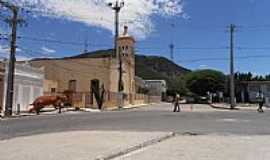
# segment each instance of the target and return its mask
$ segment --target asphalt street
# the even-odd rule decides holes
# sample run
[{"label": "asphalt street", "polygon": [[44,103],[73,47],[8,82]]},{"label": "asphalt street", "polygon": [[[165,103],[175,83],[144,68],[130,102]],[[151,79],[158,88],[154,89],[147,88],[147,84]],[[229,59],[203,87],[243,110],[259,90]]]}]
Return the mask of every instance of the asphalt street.
[{"label": "asphalt street", "polygon": [[[207,105],[183,105],[183,112],[177,113],[172,112],[171,104],[159,104],[146,107],[121,111],[110,111],[94,113],[89,112],[57,115],[46,115],[27,117],[12,119],[0,120],[0,140],[8,139],[20,136],[26,136],[47,133],[53,133],[65,131],[115,131],[124,131],[128,132],[137,131],[149,132],[153,131],[160,132],[174,132],[180,134],[191,134],[206,135],[210,134],[227,135],[270,135],[270,111],[266,110],[262,115],[253,110],[232,110],[234,111],[212,109]],[[201,108],[201,110],[196,110],[196,108]]]}]

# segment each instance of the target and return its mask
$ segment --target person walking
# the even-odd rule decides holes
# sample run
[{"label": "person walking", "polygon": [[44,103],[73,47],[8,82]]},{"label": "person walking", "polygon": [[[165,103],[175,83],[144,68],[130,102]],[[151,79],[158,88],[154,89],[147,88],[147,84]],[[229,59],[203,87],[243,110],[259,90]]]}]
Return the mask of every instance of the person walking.
[{"label": "person walking", "polygon": [[173,112],[180,112],[181,111],[180,108],[180,95],[178,94],[177,93],[174,99],[174,108]]},{"label": "person walking", "polygon": [[263,94],[261,90],[257,93],[256,97],[258,101],[259,105],[258,109],[256,110],[260,113],[264,112],[262,106],[263,108],[264,102],[265,104],[265,99]]}]

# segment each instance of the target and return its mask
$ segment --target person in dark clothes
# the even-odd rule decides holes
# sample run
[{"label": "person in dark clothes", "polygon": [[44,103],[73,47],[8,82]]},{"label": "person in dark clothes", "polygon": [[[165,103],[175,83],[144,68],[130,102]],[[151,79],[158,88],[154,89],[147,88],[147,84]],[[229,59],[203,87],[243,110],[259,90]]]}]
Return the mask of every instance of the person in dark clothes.
[{"label": "person in dark clothes", "polygon": [[264,102],[265,104],[265,99],[263,94],[261,90],[257,93],[256,97],[258,101],[259,105],[258,109],[256,110],[261,113],[264,112],[262,106],[263,108]]},{"label": "person in dark clothes", "polygon": [[177,93],[174,99],[174,108],[173,112],[180,112],[181,111],[180,106],[180,95],[178,94]]}]

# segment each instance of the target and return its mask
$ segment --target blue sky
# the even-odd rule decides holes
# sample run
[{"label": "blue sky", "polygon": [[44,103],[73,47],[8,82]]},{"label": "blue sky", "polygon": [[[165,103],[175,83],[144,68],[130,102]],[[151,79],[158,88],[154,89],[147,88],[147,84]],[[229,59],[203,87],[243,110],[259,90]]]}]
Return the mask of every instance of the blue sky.
[{"label": "blue sky", "polygon": [[[233,23],[237,26],[235,37],[235,71],[247,72],[250,71],[257,74],[266,74],[270,73],[270,32],[269,11],[270,1],[265,0],[186,0],[182,2],[179,0],[161,0],[158,6],[155,1],[150,4],[143,4],[145,0],[134,1],[130,0],[121,16],[121,25],[127,24],[131,29],[131,33],[137,38],[137,53],[140,54],[164,56],[170,58],[169,47],[171,40],[175,45],[175,57],[174,61],[180,65],[192,69],[201,69],[208,68],[217,69],[228,73],[229,67],[229,37],[228,26]],[[19,28],[19,35],[26,37],[18,40],[18,56],[25,57],[23,56],[31,57],[35,56],[46,57],[58,57],[78,54],[84,50],[84,43],[86,40],[89,44],[87,48],[90,51],[111,48],[113,39],[113,15],[111,10],[100,4],[105,2],[105,0],[78,0],[78,4],[74,5],[66,0],[59,0],[57,5],[61,6],[65,5],[62,10],[53,8],[55,0],[51,0],[45,1],[49,4],[35,4],[30,1],[33,6],[31,8],[32,12],[29,14],[24,13],[23,16],[29,25]],[[1,32],[8,32],[8,26],[0,22],[0,28]],[[55,42],[32,40],[30,38],[46,39],[50,39]],[[7,42],[1,40],[0,44],[3,48],[7,47]],[[90,5],[93,12],[88,11],[90,8],[84,8],[86,2]],[[28,0],[14,0],[21,3]],[[75,44],[66,44],[66,42],[75,42]],[[74,6],[74,10],[68,8]],[[170,26],[174,23],[174,27]]]}]

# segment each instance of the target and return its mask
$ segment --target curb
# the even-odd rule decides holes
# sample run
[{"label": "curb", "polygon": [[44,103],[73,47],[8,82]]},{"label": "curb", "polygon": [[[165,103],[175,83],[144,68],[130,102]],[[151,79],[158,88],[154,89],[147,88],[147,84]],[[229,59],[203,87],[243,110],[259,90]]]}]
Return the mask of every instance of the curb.
[{"label": "curb", "polygon": [[[72,111],[70,111],[66,110],[68,111],[63,111],[60,113],[56,112],[44,111],[47,113],[38,115],[33,113],[27,114],[23,114],[17,115],[15,114],[9,117],[6,117],[0,116],[0,121],[2,120],[6,120],[17,119],[29,117],[37,117],[46,116],[50,116],[65,115],[66,113],[70,113]],[[79,112],[83,113],[87,111],[77,111],[75,112]]]},{"label": "curb", "polygon": [[171,132],[166,135],[160,137],[147,141],[135,146],[131,147],[119,152],[115,153],[112,154],[104,157],[94,159],[97,160],[110,160],[114,159],[118,157],[120,157],[133,152],[149,146],[156,144],[171,138],[176,136],[176,133],[172,132]]},{"label": "curb", "polygon": [[233,109],[232,109],[229,107],[218,106],[213,104],[207,104],[212,108],[218,110],[232,110],[230,111],[236,110],[237,111],[241,109],[237,108],[237,106]]},{"label": "curb", "polygon": [[121,108],[115,107],[104,110],[105,111],[122,111],[129,110],[133,109],[147,107],[155,104],[159,104],[157,103],[151,103],[149,104],[143,104],[139,105],[129,106],[125,107],[125,106]]},{"label": "curb", "polygon": [[48,116],[52,116],[61,115],[59,113],[55,113],[53,114],[42,114],[38,115],[34,114],[30,115],[17,115],[9,117],[1,117],[0,120],[4,121],[5,120],[9,120],[16,119],[14,120],[18,119],[30,117],[37,117]]}]

